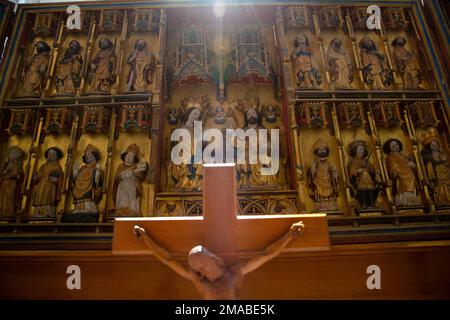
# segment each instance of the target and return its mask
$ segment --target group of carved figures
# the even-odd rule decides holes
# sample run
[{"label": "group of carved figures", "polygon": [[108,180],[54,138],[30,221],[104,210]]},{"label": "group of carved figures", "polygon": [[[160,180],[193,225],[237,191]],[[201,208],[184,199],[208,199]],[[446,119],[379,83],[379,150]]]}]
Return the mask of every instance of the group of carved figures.
[{"label": "group of carved figures", "polygon": [[[377,208],[376,202],[380,192],[384,187],[379,170],[370,162],[370,154],[366,142],[362,140],[356,140],[349,145],[350,160],[347,166],[351,195],[359,203],[359,209],[372,209]],[[418,192],[419,186],[414,158],[406,155],[402,152],[403,146],[399,139],[391,138],[386,141],[383,146],[383,151],[386,155],[386,167],[389,177],[392,182],[392,194],[394,198],[395,205],[400,207],[420,205],[420,200]],[[328,159],[330,150],[328,144],[319,138],[313,146],[315,157],[309,169],[309,187],[310,195],[315,204],[314,211],[338,211],[337,200],[339,193],[339,177],[338,170]],[[422,157],[426,170],[426,183],[432,191],[434,203],[438,206],[450,206],[450,162],[447,153],[442,150],[437,131],[433,128],[429,128],[422,138]]]},{"label": "group of carved figures", "polygon": [[[394,83],[393,73],[389,66],[387,58],[377,47],[374,41],[368,37],[364,37],[359,42],[361,69],[364,82],[373,90],[378,90],[387,89]],[[319,89],[323,80],[313,54],[313,50],[306,35],[298,35],[294,41],[294,49],[291,57],[297,82],[297,87],[302,90]],[[353,83],[355,69],[350,54],[344,49],[341,39],[335,37],[330,42],[329,47],[325,55],[325,68],[329,74],[332,87],[337,90],[356,89]],[[406,38],[402,36],[398,36],[392,42],[394,62],[397,69],[403,80],[403,89],[421,89],[421,84],[423,80],[423,75],[413,53],[405,48],[406,42]]]},{"label": "group of carved figures", "polygon": [[[57,95],[75,95],[81,88],[82,78],[86,78],[88,85],[87,94],[111,94],[113,88],[117,82],[118,60],[116,50],[112,41],[107,38],[101,38],[98,43],[98,51],[90,62],[89,68],[83,68],[82,48],[77,40],[70,41],[68,47],[57,63],[54,82]],[[45,41],[37,41],[33,55],[24,61],[22,74],[18,92],[18,97],[41,97],[48,75],[49,64],[51,60],[52,49]],[[361,66],[364,81],[374,90],[385,89],[389,88],[393,82],[393,73],[389,67],[386,56],[378,50],[374,40],[364,36],[359,42]],[[156,63],[155,55],[150,51],[146,40],[138,39],[127,60],[129,67],[125,92],[143,92],[148,91],[153,79]],[[304,35],[298,35],[294,41],[294,50],[292,54],[292,58],[298,89],[319,89],[323,80],[314,57],[308,38]],[[329,73],[331,83],[335,89],[353,89],[354,69],[351,57],[342,46],[342,40],[334,37],[331,41],[325,56],[326,69]],[[399,36],[392,41],[394,60],[397,70],[403,79],[404,89],[420,89],[423,76],[413,53],[405,48],[406,40],[404,36]],[[87,69],[86,74],[82,74],[82,69]]]},{"label": "group of carved figures", "polygon": [[[182,124],[178,127],[186,129],[191,133],[191,137],[194,137],[194,121],[201,121],[203,125],[203,129],[209,129],[207,118],[212,118],[213,122],[212,127],[223,131],[226,138],[225,129],[241,129],[245,132],[249,129],[254,129],[256,133],[256,138],[259,142],[260,129],[267,129],[262,123],[263,119],[268,123],[276,123],[280,114],[280,110],[277,106],[271,105],[259,106],[259,101],[257,98],[245,99],[237,103],[237,105],[230,107],[226,110],[221,103],[214,107],[210,106],[205,107],[197,98],[191,97],[182,103],[184,110],[178,111],[172,107],[168,111],[168,122],[172,125]],[[236,166],[236,175],[238,188],[266,187],[280,187],[284,188],[286,184],[286,158],[282,155],[280,156],[279,169],[277,173],[271,175],[261,174],[262,168],[270,166],[270,156],[271,152],[270,147],[270,130],[268,130],[268,138],[267,138],[269,162],[260,160],[252,161],[247,157],[245,163],[238,163]],[[166,165],[167,173],[167,186],[170,191],[176,190],[185,191],[191,190],[196,191],[201,190],[202,181],[203,177],[202,172],[202,164],[195,164],[193,160],[197,148],[201,147],[203,153],[204,145],[197,146],[192,138],[191,159],[185,159],[188,163],[174,164],[171,159],[167,159]],[[240,128],[237,127],[238,120],[235,111],[242,113],[244,126]],[[245,155],[249,155],[250,142],[244,141],[245,146]],[[225,140],[222,147],[226,147]],[[226,150],[222,153],[225,154]]]},{"label": "group of carved figures", "polygon": [[[63,55],[56,64],[54,81],[55,85],[56,95],[63,96],[75,96],[81,89],[82,79],[86,78],[88,85],[87,94],[112,94],[118,79],[118,60],[114,45],[109,38],[101,38],[98,43],[98,51],[91,60],[88,68],[83,68],[82,47],[77,40],[71,40]],[[40,97],[43,93],[49,70],[52,50],[45,41],[37,41],[33,55],[25,60],[17,94],[20,97]],[[125,92],[148,92],[152,83],[156,66],[156,56],[150,51],[146,40],[138,39],[135,43],[134,49],[126,60],[129,67]],[[84,69],[88,71],[82,75]]]},{"label": "group of carved figures", "polygon": [[[32,208],[28,216],[32,220],[56,220],[58,204],[64,192],[64,172],[59,162],[64,153],[57,147],[50,147],[45,152],[46,162],[32,175],[31,204]],[[114,201],[114,216],[141,216],[140,202],[142,195],[142,183],[145,178],[149,165],[145,162],[139,162],[139,147],[135,144],[131,144],[121,155],[122,162],[115,171],[113,188],[112,193]],[[73,166],[71,177],[71,185],[74,208],[68,215],[98,214],[99,210],[98,205],[102,198],[104,183],[104,173],[99,163],[100,153],[98,149],[89,144],[85,149],[82,158],[83,164],[76,162]],[[25,154],[18,146],[11,146],[7,152],[7,159],[2,168],[0,175],[0,217],[13,218],[21,206],[22,184],[24,179],[23,160]]]}]

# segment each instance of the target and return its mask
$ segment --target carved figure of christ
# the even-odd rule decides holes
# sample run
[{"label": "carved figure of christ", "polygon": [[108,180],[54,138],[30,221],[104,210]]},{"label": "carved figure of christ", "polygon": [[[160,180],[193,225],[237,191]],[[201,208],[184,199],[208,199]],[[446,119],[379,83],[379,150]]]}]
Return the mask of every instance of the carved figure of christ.
[{"label": "carved figure of christ", "polygon": [[[245,275],[255,270],[284,251],[299,251],[316,249],[328,249],[329,244],[327,226],[325,214],[260,216],[236,216],[237,206],[235,171],[234,164],[210,164],[204,166],[203,207],[204,216],[188,218],[117,218],[114,233],[113,251],[120,254],[127,253],[135,254],[152,252],[160,261],[173,269],[176,273],[192,282],[204,299],[238,299],[241,285]],[[174,258],[175,253],[188,253],[188,266]],[[241,253],[251,253],[255,256],[246,262],[238,262]],[[173,239],[168,239],[169,235],[178,235]]]}]

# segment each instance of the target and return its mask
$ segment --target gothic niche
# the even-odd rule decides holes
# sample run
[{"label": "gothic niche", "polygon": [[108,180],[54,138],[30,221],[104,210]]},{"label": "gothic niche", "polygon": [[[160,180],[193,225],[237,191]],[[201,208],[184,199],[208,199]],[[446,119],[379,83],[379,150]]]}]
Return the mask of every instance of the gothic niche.
[{"label": "gothic niche", "polygon": [[209,83],[213,82],[212,77],[209,72],[209,61],[206,37],[205,32],[201,31],[197,26],[183,24],[181,34],[178,35],[177,40],[177,45],[175,63],[175,84],[188,84]]}]

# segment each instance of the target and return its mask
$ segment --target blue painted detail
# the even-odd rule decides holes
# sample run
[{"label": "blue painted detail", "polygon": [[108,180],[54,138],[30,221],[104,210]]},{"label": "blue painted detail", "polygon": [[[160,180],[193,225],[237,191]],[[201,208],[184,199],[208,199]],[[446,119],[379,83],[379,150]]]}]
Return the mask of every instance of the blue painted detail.
[{"label": "blue painted detail", "polygon": [[207,80],[208,78],[208,74],[206,70],[197,61],[193,60],[189,60],[181,67],[179,72],[176,76],[177,80],[180,81],[184,79],[186,77],[191,75],[195,75],[203,79]]},{"label": "blue painted detail", "polygon": [[262,64],[257,60],[253,58],[248,58],[240,67],[238,75],[239,75],[239,79],[244,77],[248,74],[251,73],[255,73],[255,72],[259,74],[266,79],[267,75],[267,71],[264,65]]}]

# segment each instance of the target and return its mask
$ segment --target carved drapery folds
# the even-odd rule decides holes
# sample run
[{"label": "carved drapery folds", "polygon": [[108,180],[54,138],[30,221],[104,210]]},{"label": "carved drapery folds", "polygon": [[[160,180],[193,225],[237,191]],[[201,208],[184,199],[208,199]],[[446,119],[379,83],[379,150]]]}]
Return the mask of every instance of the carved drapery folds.
[{"label": "carved drapery folds", "polygon": [[[194,141],[193,130],[215,129],[219,132],[255,129],[258,135],[267,130],[268,157],[276,152],[269,143],[279,138],[279,170],[275,174],[263,175],[260,170],[269,166],[260,161],[237,163],[236,170],[240,214],[276,214],[319,211],[340,215],[419,213],[439,211],[449,205],[446,170],[448,166],[449,124],[442,94],[434,82],[434,74],[440,74],[427,55],[430,51],[417,10],[410,3],[381,5],[382,29],[367,30],[367,4],[319,2],[297,5],[255,5],[251,14],[237,6],[227,5],[224,17],[214,18],[209,7],[195,7],[192,14],[186,7],[158,8],[156,3],[136,4],[132,6],[81,4],[81,29],[66,28],[67,13],[57,5],[50,13],[43,13],[40,5],[23,7],[28,12],[17,22],[16,41],[5,55],[0,99],[2,132],[6,133],[2,161],[10,165],[15,180],[14,207],[6,205],[9,219],[20,212],[25,217],[32,215],[33,207],[47,206],[34,201],[33,188],[46,189],[50,184],[42,183],[41,176],[56,182],[62,193],[48,198],[59,201],[50,208],[52,221],[61,222],[62,216],[75,208],[96,213],[85,221],[98,222],[119,215],[201,215],[203,164],[192,161],[197,150],[202,154],[211,141]],[[191,135],[192,154],[186,163],[175,164],[170,153],[179,141],[171,141],[172,132],[185,128]],[[16,147],[28,153],[22,163],[8,158],[7,147]],[[36,174],[48,161],[57,169]],[[39,208],[38,213],[48,212],[47,208]],[[60,167],[54,166],[55,156]]]}]

